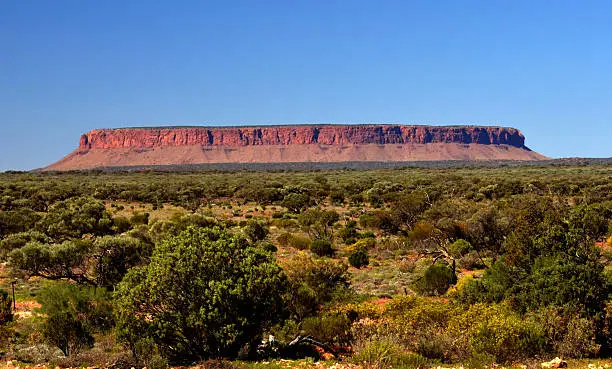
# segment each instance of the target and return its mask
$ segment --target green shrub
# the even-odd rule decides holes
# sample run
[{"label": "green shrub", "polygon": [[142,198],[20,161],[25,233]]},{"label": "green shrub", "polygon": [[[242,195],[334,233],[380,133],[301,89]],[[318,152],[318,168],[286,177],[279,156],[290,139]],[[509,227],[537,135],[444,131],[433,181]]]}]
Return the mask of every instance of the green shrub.
[{"label": "green shrub", "polygon": [[38,300],[41,304],[40,310],[45,316],[42,331],[43,337],[50,343],[56,346],[67,356],[93,346],[94,340],[93,333],[101,331],[105,331],[111,328],[113,324],[110,299],[105,290],[79,286],[66,282],[61,281],[52,284],[41,291]]},{"label": "green shrub", "polygon": [[474,353],[489,355],[495,358],[496,362],[508,362],[527,358],[542,353],[546,346],[545,332],[541,326],[528,319],[524,319],[505,304],[474,304],[462,313],[452,317],[449,323],[448,332],[459,338],[456,344],[465,346],[465,350]]},{"label": "green shrub", "polygon": [[439,360],[447,362],[451,361],[449,355],[450,349],[453,344],[452,338],[448,335],[441,332],[425,334],[417,335],[416,342],[416,353],[425,358]]},{"label": "green shrub", "polygon": [[94,241],[93,253],[97,261],[94,266],[96,284],[111,289],[119,283],[130,268],[147,263],[151,254],[153,249],[153,245],[134,237],[122,235],[120,236],[106,236],[98,238]]},{"label": "green shrub", "polygon": [[449,254],[453,257],[457,259],[458,259],[466,255],[472,250],[472,246],[468,241],[461,239],[459,239],[451,244],[449,247]]},{"label": "green shrub", "polygon": [[372,339],[354,348],[356,352],[352,359],[357,363],[369,367],[369,368],[382,369],[391,367],[403,353],[402,349],[395,343],[388,339]]},{"label": "green shrub", "polygon": [[118,216],[113,218],[113,226],[117,234],[118,233],[122,233],[126,232],[132,228],[132,226],[131,222],[127,218],[122,216]]},{"label": "green shrub", "polygon": [[359,217],[359,221],[360,225],[365,228],[374,228],[382,230],[389,233],[394,233],[399,230],[400,226],[396,219],[390,211],[386,210],[377,210],[366,213]]},{"label": "green shrub", "polygon": [[9,295],[8,291],[4,290],[5,289],[0,289],[0,325],[3,325],[13,320],[13,315],[12,306],[13,300]]},{"label": "green shrub", "polygon": [[335,252],[330,241],[319,239],[317,239],[311,242],[310,248],[311,252],[312,252],[316,255],[321,257],[328,256],[332,256]]},{"label": "green shrub", "polygon": [[443,295],[447,291],[449,287],[455,283],[457,279],[451,268],[447,264],[441,263],[437,263],[427,268],[424,273],[423,276],[414,283],[414,288],[420,295],[435,296]]},{"label": "green shrub", "polygon": [[286,276],[276,262],[274,256],[258,247],[251,246],[245,238],[217,228],[204,228],[188,227],[185,231],[164,241],[156,247],[148,265],[131,269],[118,287],[116,295],[117,331],[119,339],[131,345],[139,339],[150,338],[157,346],[162,356],[170,360],[203,359],[211,357],[236,357],[242,347],[258,340],[264,330],[270,327],[280,319],[283,306],[282,298],[286,285]]},{"label": "green shrub", "polygon": [[260,241],[256,243],[256,246],[260,247],[264,250],[268,252],[274,253],[278,251],[278,248],[273,244],[269,242],[265,241]]},{"label": "green shrub", "polygon": [[286,208],[293,213],[298,213],[308,207],[311,203],[311,199],[307,194],[297,193],[290,193],[285,195],[280,205]]},{"label": "green shrub", "polygon": [[469,252],[457,261],[457,266],[461,269],[472,270],[485,268],[486,266],[483,261],[476,252]]},{"label": "green shrub", "polygon": [[351,220],[346,223],[346,225],[339,230],[338,229],[337,236],[340,237],[345,243],[346,244],[350,244],[355,242],[347,243],[348,239],[354,240],[358,235],[358,233],[355,227],[356,227],[356,222],[352,220]]},{"label": "green shrub", "polygon": [[344,264],[331,259],[323,258],[313,258],[305,253],[301,253],[293,257],[283,261],[283,268],[288,277],[289,287],[284,299],[291,316],[299,320],[314,313],[324,304],[330,302],[337,293],[338,290],[344,290],[348,289],[348,282],[346,274],[348,267]]},{"label": "green shrub", "polygon": [[277,237],[277,241],[281,247],[288,247],[293,236],[292,234],[288,232],[284,232]]},{"label": "green shrub", "polygon": [[310,238],[297,235],[292,235],[294,236],[290,239],[290,243],[289,246],[294,248],[298,250],[306,250],[310,248],[311,243]]},{"label": "green shrub", "polygon": [[370,239],[375,239],[376,237],[376,235],[371,231],[365,231],[358,234],[358,238],[363,239],[372,238]]},{"label": "green shrub", "polygon": [[102,235],[111,233],[112,229],[112,220],[110,216],[106,211],[105,205],[103,202],[90,197],[78,197],[55,203],[49,211],[37,225],[38,229],[58,242],[72,238],[81,238],[84,234]]},{"label": "green shrub", "polygon": [[311,242],[309,238],[301,236],[287,232],[280,234],[277,240],[281,246],[286,247],[292,247],[299,250],[306,250],[310,248]]},{"label": "green shrub", "polygon": [[357,240],[354,244],[350,246],[350,249],[355,250],[360,250],[358,249],[366,250],[374,248],[376,245],[376,240],[373,238],[364,238]]},{"label": "green shrub", "polygon": [[30,242],[20,249],[16,249],[11,252],[8,259],[12,270],[34,276],[38,276],[51,279],[59,279],[63,278],[70,279],[76,282],[85,283],[93,283],[87,275],[88,271],[85,264],[91,254],[93,248],[91,240],[74,239],[65,241],[60,244],[43,244],[36,241]]},{"label": "green shrub", "polygon": [[344,204],[345,195],[343,191],[339,190],[334,190],[330,192],[330,200],[332,203],[336,205],[340,205]]},{"label": "green shrub", "polygon": [[367,251],[366,251],[362,249],[358,249],[351,254],[348,259],[350,265],[356,268],[360,268],[369,264],[369,259]]},{"label": "green shrub", "polygon": [[382,337],[368,340],[362,343],[358,343],[355,349],[356,353],[351,360],[362,365],[366,368],[379,369],[393,368],[406,369],[413,369],[431,367],[435,362],[424,357],[418,354],[406,352],[401,345],[394,342],[391,338],[386,337]]},{"label": "green shrub", "polygon": [[273,219],[270,224],[280,229],[297,230],[298,228],[298,224],[296,220],[290,218],[285,217],[278,219]]},{"label": "green shrub", "polygon": [[0,211],[0,238],[15,233],[26,232],[32,229],[41,218],[39,214],[31,209],[25,208],[20,208],[20,209],[4,211],[5,210]]},{"label": "green shrub", "polygon": [[158,347],[157,346],[151,337],[146,337],[135,341],[134,346],[133,353],[138,360],[145,366],[143,367],[154,369],[152,368],[164,369],[168,367],[168,363],[166,359],[160,356]]},{"label": "green shrub", "polygon": [[21,248],[30,242],[37,241],[35,242],[45,243],[50,241],[48,237],[42,233],[34,231],[28,231],[26,232],[16,233],[8,235],[4,239],[0,240],[0,257],[3,259],[7,257],[10,253],[13,250]]},{"label": "green shrub", "polygon": [[555,350],[560,357],[576,358],[591,357],[596,355],[600,349],[600,345],[596,343],[596,329],[594,321],[584,318],[576,317],[572,317],[569,321],[562,339],[555,343]]},{"label": "green shrub", "polygon": [[313,337],[318,341],[329,344],[344,345],[349,345],[351,342],[351,336],[350,332],[351,322],[345,313],[328,313],[307,318],[301,323],[301,328],[304,333]]},{"label": "green shrub", "polygon": [[246,224],[243,230],[247,237],[253,242],[264,240],[268,236],[269,231],[266,225],[261,222],[256,220],[250,219]]}]

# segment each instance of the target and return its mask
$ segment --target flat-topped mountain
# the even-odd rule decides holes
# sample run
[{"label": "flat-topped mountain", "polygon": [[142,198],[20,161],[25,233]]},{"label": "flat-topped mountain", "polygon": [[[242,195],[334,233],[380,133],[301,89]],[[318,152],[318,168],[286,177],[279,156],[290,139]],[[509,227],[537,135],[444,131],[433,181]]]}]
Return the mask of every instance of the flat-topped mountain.
[{"label": "flat-topped mountain", "polygon": [[79,146],[76,150],[59,161],[45,168],[47,170],[69,170],[90,169],[98,167],[116,167],[221,163],[333,162],[364,161],[376,161],[505,160],[539,160],[547,158],[525,147],[525,138],[518,129],[503,127],[469,126],[430,126],[369,124],[365,125],[306,125],[219,127],[155,127],[104,129],[93,130],[81,136]]}]

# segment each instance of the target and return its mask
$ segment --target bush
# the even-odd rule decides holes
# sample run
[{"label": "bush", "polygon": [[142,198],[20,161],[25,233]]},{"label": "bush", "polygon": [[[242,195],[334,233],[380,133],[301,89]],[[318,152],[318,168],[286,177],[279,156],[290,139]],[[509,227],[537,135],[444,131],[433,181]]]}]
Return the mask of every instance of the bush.
[{"label": "bush", "polygon": [[66,278],[81,283],[93,283],[87,276],[88,269],[85,264],[92,251],[92,242],[89,240],[76,239],[62,242],[61,244],[43,244],[36,241],[30,242],[23,247],[12,251],[9,256],[9,264],[14,271],[24,272],[29,275],[52,279],[57,279]]},{"label": "bush", "polygon": [[309,206],[311,203],[311,199],[307,194],[295,193],[290,193],[285,195],[280,205],[286,208],[293,213],[298,213]]},{"label": "bush", "polygon": [[6,211],[0,210],[0,238],[13,233],[25,232],[32,229],[36,223],[40,220],[41,216],[36,212],[30,209],[24,208]]},{"label": "bush", "polygon": [[283,247],[292,247],[299,250],[306,250],[310,248],[311,242],[309,238],[289,233],[290,232],[286,232],[278,236],[277,241]]},{"label": "bush", "polygon": [[352,359],[356,362],[370,368],[381,369],[391,367],[396,362],[396,358],[402,355],[402,349],[395,343],[388,339],[375,339],[367,341],[360,346],[354,348],[356,352]]},{"label": "bush", "polygon": [[414,283],[414,288],[420,295],[435,296],[439,296],[444,294],[448,290],[450,286],[456,283],[457,279],[451,268],[447,264],[437,263],[427,268],[424,273],[423,276]]},{"label": "bush", "polygon": [[79,286],[66,282],[61,281],[50,285],[42,291],[38,298],[41,305],[40,312],[46,315],[42,329],[43,337],[51,344],[56,346],[67,356],[83,349],[93,347],[94,339],[93,334],[98,331],[105,331],[111,328],[112,324],[111,303],[105,290]]},{"label": "bush", "polygon": [[517,313],[507,304],[475,304],[467,307],[438,299],[409,296],[395,298],[387,304],[383,316],[386,324],[377,326],[369,332],[364,332],[359,336],[366,337],[381,334],[388,337],[394,337],[395,341],[410,351],[416,352],[428,358],[451,362],[464,361],[471,357],[502,362],[520,360],[550,351],[544,326],[530,317],[523,317]]},{"label": "bush", "polygon": [[345,195],[343,191],[339,190],[334,190],[330,192],[330,200],[333,204],[338,205],[343,205],[344,203]]},{"label": "bush", "polygon": [[290,259],[284,260],[283,267],[288,278],[289,287],[284,299],[291,316],[299,320],[316,312],[320,306],[331,301],[335,294],[339,290],[344,290],[348,288],[348,282],[346,276],[347,266],[332,259],[313,259],[307,254],[302,253]]},{"label": "bush", "polygon": [[292,234],[288,232],[284,232],[277,237],[277,241],[281,247],[288,247],[290,243],[290,241],[293,236]]},{"label": "bush", "polygon": [[57,241],[62,241],[71,238],[81,238],[84,234],[102,235],[110,233],[112,229],[112,220],[106,210],[103,202],[90,197],[78,197],[55,203],[49,211],[37,225],[41,231]]},{"label": "bush", "polygon": [[326,344],[345,345],[349,345],[351,342],[351,336],[350,332],[351,322],[345,313],[328,313],[307,318],[301,323],[302,332],[313,337],[317,340]]},{"label": "bush", "polygon": [[457,259],[458,259],[466,255],[472,250],[472,246],[468,241],[461,239],[460,239],[452,243],[449,247],[449,254],[453,257]]},{"label": "bush", "polygon": [[505,304],[476,304],[469,307],[469,309],[451,318],[449,324],[448,331],[460,338],[459,342],[463,342],[468,352],[493,356],[497,362],[508,362],[535,356],[542,353],[546,343],[544,331],[541,326],[528,319],[524,319]]},{"label": "bush", "polygon": [[350,265],[356,268],[360,268],[369,264],[369,258],[366,250],[360,249],[358,249],[349,256],[348,260]]},{"label": "bush", "polygon": [[40,364],[47,363],[52,360],[56,359],[64,353],[56,347],[44,344],[28,345],[24,345],[20,344],[13,347],[13,359],[18,361],[27,363]]},{"label": "bush", "polygon": [[94,253],[97,259],[94,267],[96,280],[96,285],[106,287],[110,289],[119,283],[130,268],[144,264],[148,261],[153,249],[153,245],[134,237],[120,235],[122,236],[106,236],[98,238],[94,241]]},{"label": "bush", "polygon": [[5,289],[0,289],[0,325],[3,325],[13,320],[12,299],[9,295],[8,291],[4,290]]},{"label": "bush", "polygon": [[426,358],[440,360],[447,362],[451,361],[449,355],[449,348],[451,348],[453,344],[452,339],[449,335],[443,333],[435,332],[434,334],[424,335],[419,335],[416,342],[416,353]]},{"label": "bush", "polygon": [[364,368],[379,369],[392,368],[423,368],[432,366],[433,362],[418,354],[408,353],[404,351],[402,347],[389,338],[384,337],[382,338],[375,338],[359,344],[355,347],[356,353],[351,360],[364,366]]},{"label": "bush", "polygon": [[594,322],[586,318],[574,317],[568,323],[564,336],[560,342],[555,342],[555,350],[560,357],[566,357],[577,358],[590,357],[594,356],[598,353],[600,346],[595,342],[596,330]]},{"label": "bush", "polygon": [[126,218],[122,216],[118,216],[120,217],[114,217],[113,220],[113,226],[116,232],[117,233],[121,233],[119,234],[126,232],[132,228],[132,225],[130,221]]},{"label": "bush", "polygon": [[268,235],[269,231],[266,225],[261,222],[251,219],[247,223],[243,230],[247,237],[253,242],[264,240]]},{"label": "bush", "polygon": [[459,268],[468,270],[481,269],[486,267],[486,266],[476,252],[470,252],[459,259],[457,263]]},{"label": "bush", "polygon": [[358,240],[353,244],[346,248],[348,252],[349,251],[364,250],[366,251],[375,247],[376,245],[376,240],[373,238],[363,238]]},{"label": "bush", "polygon": [[264,250],[268,252],[274,253],[278,251],[278,248],[273,244],[269,242],[265,241],[260,241],[256,243],[256,246],[260,247]]},{"label": "bush", "polygon": [[123,341],[132,345],[138,340],[149,338],[156,344],[162,356],[171,360],[205,359],[211,357],[236,357],[241,348],[249,343],[252,348],[264,330],[280,319],[283,306],[282,299],[286,285],[286,277],[272,255],[258,247],[251,246],[245,238],[217,228],[189,228],[177,236],[167,239],[156,247],[148,265],[131,269],[118,287],[116,296],[118,337]]},{"label": "bush", "polygon": [[400,229],[400,225],[398,224],[397,220],[390,211],[386,210],[377,210],[366,213],[359,217],[359,221],[360,225],[365,228],[377,228],[389,233],[396,233]]},{"label": "bush", "polygon": [[35,241],[43,243],[49,242],[49,238],[45,235],[39,232],[33,231],[24,232],[11,234],[0,240],[0,257],[3,259],[7,257],[12,250],[21,248],[30,242]]},{"label": "bush", "polygon": [[103,350],[96,348],[76,353],[64,358],[57,360],[58,355],[53,356],[47,361],[48,367],[57,362],[56,368],[100,368],[107,367],[109,363],[113,364],[112,368],[135,368],[143,366],[132,355],[125,352],[120,352],[116,353]]},{"label": "bush", "polygon": [[327,241],[328,240],[317,239],[312,242],[310,246],[310,250],[316,255],[321,257],[328,256],[332,256],[335,252],[332,246],[331,242]]}]

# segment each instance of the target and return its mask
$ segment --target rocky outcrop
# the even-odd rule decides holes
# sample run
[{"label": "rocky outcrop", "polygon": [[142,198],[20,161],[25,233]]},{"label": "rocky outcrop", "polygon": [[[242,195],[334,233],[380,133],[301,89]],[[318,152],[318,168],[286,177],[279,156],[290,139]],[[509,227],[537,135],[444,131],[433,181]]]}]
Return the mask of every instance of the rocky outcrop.
[{"label": "rocky outcrop", "polygon": [[89,169],[99,167],[117,167],[220,163],[334,162],[436,161],[459,160],[470,161],[493,160],[539,160],[547,158],[526,148],[524,137],[518,129],[501,127],[455,126],[448,127],[397,125],[296,125],[291,126],[233,127],[172,127],[97,129],[82,135],[77,149],[65,158],[43,169],[57,170]]},{"label": "rocky outcrop", "polygon": [[443,143],[508,145],[520,148],[524,148],[524,136],[515,128],[459,126],[447,127],[395,125],[302,125],[298,126],[235,127],[180,127],[101,129],[92,131],[81,136],[79,147],[81,152],[93,149],[140,148],[152,148],[170,146],[186,146],[190,145],[215,146],[296,145],[317,144],[327,145],[378,144],[418,144]]}]

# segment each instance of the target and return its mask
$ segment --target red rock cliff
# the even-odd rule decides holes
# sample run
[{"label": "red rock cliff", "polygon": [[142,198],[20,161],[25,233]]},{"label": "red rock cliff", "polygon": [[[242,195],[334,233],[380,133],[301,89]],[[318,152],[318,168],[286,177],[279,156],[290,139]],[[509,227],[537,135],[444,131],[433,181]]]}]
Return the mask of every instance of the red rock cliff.
[{"label": "red rock cliff", "polygon": [[448,127],[396,125],[296,125],[290,126],[235,127],[176,127],[101,129],[91,131],[81,136],[78,152],[86,152],[93,149],[136,148],[148,148],[195,145],[211,146],[294,145],[314,144],[333,145],[374,144],[413,144],[446,143],[495,145],[507,145],[524,149],[524,137],[519,130],[513,128],[495,127],[453,126]]}]

